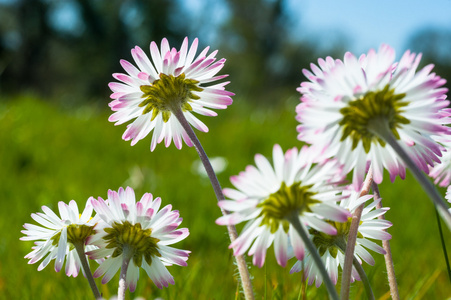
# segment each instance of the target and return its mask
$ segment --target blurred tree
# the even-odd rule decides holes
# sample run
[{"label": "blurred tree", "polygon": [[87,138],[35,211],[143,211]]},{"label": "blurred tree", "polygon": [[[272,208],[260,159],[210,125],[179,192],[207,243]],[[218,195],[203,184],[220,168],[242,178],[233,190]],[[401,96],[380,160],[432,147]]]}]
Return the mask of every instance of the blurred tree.
[{"label": "blurred tree", "polygon": [[120,1],[116,0],[11,0],[0,5],[0,18],[6,22],[0,22],[0,90],[5,93],[13,93],[29,91],[53,98],[70,105],[100,96],[104,98],[108,96],[109,91],[106,85],[111,79],[111,73],[122,71],[118,61],[122,58],[131,60],[130,49],[137,44],[147,51],[150,40],[159,40],[163,37],[178,41],[187,34],[182,26],[177,26],[178,18],[173,17],[178,15],[176,2],[168,0],[151,1],[141,0]]},{"label": "blurred tree", "polygon": [[[261,103],[277,103],[290,97],[298,95],[295,90],[304,79],[301,70],[309,67],[310,62],[315,62],[322,51],[309,41],[299,40],[291,30],[299,17],[287,11],[287,1],[279,0],[251,0],[247,1],[233,0],[227,0],[227,4],[230,10],[230,19],[225,22],[221,32],[220,44],[221,51],[225,52],[228,59],[227,72],[231,74],[234,91],[242,93],[249,99]],[[330,49],[325,49],[328,55],[342,54],[343,45],[338,45],[334,43]]]},{"label": "blurred tree", "polygon": [[451,45],[451,30],[432,28],[426,28],[419,31],[412,35],[408,42],[408,48],[417,53],[421,52],[423,54],[422,65],[433,63],[435,66],[433,71],[441,77],[447,80],[445,87],[451,90],[451,51],[450,53]]},{"label": "blurred tree", "polygon": [[22,1],[13,3],[9,6],[1,9],[2,20],[8,20],[3,23],[1,31],[2,35],[1,60],[4,69],[2,75],[2,86],[8,89],[16,88],[23,91],[28,85],[40,85],[42,77],[41,74],[41,69],[47,69],[48,64],[45,59],[48,49],[50,35],[50,29],[46,20],[45,16],[47,9],[47,4],[37,0],[31,0],[26,2]]},{"label": "blurred tree", "polygon": [[149,42],[167,37],[172,45],[179,46],[184,36],[199,36],[201,44],[209,43],[216,49],[220,49],[220,56],[229,59],[222,73],[230,73],[230,89],[249,101],[277,104],[293,95],[296,102],[298,95],[295,90],[304,79],[301,70],[322,55],[319,49],[331,56],[342,55],[344,47],[333,39],[327,49],[299,39],[291,30],[299,17],[289,12],[285,0],[232,0],[187,2],[166,0],[150,1],[142,0],[10,0],[0,3],[0,92],[7,93],[30,91],[51,99],[55,99],[65,105],[75,105],[82,101],[91,101],[95,99],[107,99],[109,91],[106,85],[111,79],[111,72],[123,72],[118,62],[121,58],[131,60],[130,49],[137,44],[148,53]]}]

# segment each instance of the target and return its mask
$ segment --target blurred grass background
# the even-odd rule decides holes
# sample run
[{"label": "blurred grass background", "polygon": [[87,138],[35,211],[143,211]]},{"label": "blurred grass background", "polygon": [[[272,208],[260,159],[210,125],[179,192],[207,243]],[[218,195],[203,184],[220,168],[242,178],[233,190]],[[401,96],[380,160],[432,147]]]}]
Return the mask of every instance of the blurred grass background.
[{"label": "blurred grass background", "polygon": [[[210,129],[209,133],[199,133],[199,138],[210,158],[221,157],[227,160],[227,167],[218,176],[223,187],[230,187],[229,178],[250,165],[256,152],[270,157],[274,143],[278,143],[285,149],[302,144],[296,139],[295,107],[300,95],[294,90],[304,78],[300,72],[319,57],[342,57],[352,38],[335,28],[319,33],[299,29],[303,16],[289,10],[294,4],[287,0],[221,0],[215,1],[149,0],[0,0],[0,227],[0,299],[88,299],[92,297],[84,277],[67,278],[64,273],[54,272],[52,263],[40,273],[23,258],[31,249],[32,243],[19,241],[22,224],[32,222],[31,213],[41,211],[42,204],[56,210],[58,201],[69,202],[72,198],[82,207],[90,196],[106,198],[107,190],[129,185],[134,188],[138,199],[144,192],[151,192],[179,211],[191,233],[189,237],[174,246],[192,251],[187,267],[169,267],[177,284],[159,291],[143,272],[136,291],[127,297],[175,299],[235,299],[237,283],[226,229],[213,223],[220,213],[209,181],[197,172],[198,160],[195,150],[185,146],[179,151],[172,145],[167,150],[161,143],[151,154],[149,137],[132,147],[121,139],[126,125],[116,127],[107,121],[110,112],[107,105],[109,92],[107,85],[113,72],[121,72],[119,59],[131,60],[130,49],[139,44],[147,53],[149,43],[167,37],[171,45],[179,47],[184,36],[199,37],[201,48],[209,45],[228,60],[221,74],[230,74],[230,90],[236,93],[234,104],[214,118],[200,117]],[[395,224],[389,231],[393,236],[392,246],[401,299],[445,299],[451,295],[450,283],[446,273],[433,206],[409,174],[406,180],[392,184],[386,179],[380,188],[386,206],[392,207],[385,217]],[[406,49],[423,53],[422,65],[435,63],[434,72],[445,78],[451,78],[451,29],[430,27],[411,32],[404,49],[396,49],[399,56]],[[292,263],[285,270],[277,265],[271,247],[264,268],[250,267],[257,299],[296,299],[301,287],[301,274],[288,274]],[[365,266],[377,299],[389,299],[383,257],[375,254],[376,266]],[[327,299],[324,286],[307,288],[307,299]],[[107,299],[116,292],[116,278],[101,288]],[[363,298],[363,286],[358,282],[353,284],[352,299]],[[397,18],[383,20],[397,27],[406,11],[393,11]],[[450,249],[450,232],[445,230],[445,238]],[[341,11],[345,19],[356,11]]]},{"label": "blurred grass background", "polygon": [[[146,138],[133,147],[120,139],[126,125],[116,127],[108,121],[108,106],[86,105],[70,110],[59,107],[32,96],[22,96],[14,99],[2,99],[0,110],[0,122],[2,126],[0,133],[0,193],[2,200],[0,215],[0,294],[2,299],[89,299],[92,295],[82,275],[74,279],[53,270],[53,262],[42,271],[36,271],[38,264],[28,265],[23,256],[31,251],[32,243],[19,241],[22,223],[32,223],[31,213],[41,211],[42,204],[57,210],[57,202],[74,199],[82,208],[90,196],[106,198],[108,188],[115,190],[127,184],[134,188],[138,199],[145,191],[161,197],[164,204],[172,204],[184,219],[182,225],[190,229],[191,235],[175,247],[192,251],[187,267],[168,267],[175,279],[175,285],[159,291],[143,272],[137,290],[129,298],[140,296],[150,299],[161,297],[165,299],[235,299],[237,284],[226,229],[213,223],[220,215],[212,189],[207,179],[195,171],[197,158],[195,150],[186,146],[179,150],[172,146],[167,149],[160,144],[152,154],[149,150],[150,138]],[[385,217],[395,225],[388,231],[393,235],[392,246],[401,299],[444,299],[450,295],[450,286],[445,267],[432,204],[408,173],[406,181],[397,179],[393,185],[386,178],[380,188],[386,206],[392,207]],[[234,104],[214,118],[202,118],[210,128],[210,133],[199,133],[199,137],[209,157],[223,157],[228,161],[227,168],[218,176],[223,187],[231,186],[227,178],[242,171],[246,165],[252,164],[255,152],[271,157],[273,143],[278,143],[285,149],[301,145],[296,139],[294,112],[297,98],[289,98],[278,108],[253,107],[237,96]],[[285,270],[276,264],[272,248],[270,247],[266,264],[262,269],[250,267],[257,299],[284,299],[296,299],[301,285],[300,273],[290,275],[289,270],[294,261]],[[377,299],[389,299],[383,256],[374,254],[376,266],[364,265]],[[307,287],[308,299],[327,299],[325,288]],[[106,297],[113,295],[117,285],[117,277],[108,284],[100,287]],[[363,291],[361,282],[353,283],[352,299],[361,299]],[[450,233],[446,230],[445,240],[450,241]]]}]

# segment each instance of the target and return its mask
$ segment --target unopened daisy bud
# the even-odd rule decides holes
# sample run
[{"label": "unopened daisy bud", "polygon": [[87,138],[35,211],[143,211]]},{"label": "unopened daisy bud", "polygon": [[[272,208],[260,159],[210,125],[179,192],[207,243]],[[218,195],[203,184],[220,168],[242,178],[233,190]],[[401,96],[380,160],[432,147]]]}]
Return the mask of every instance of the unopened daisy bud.
[{"label": "unopened daisy bud", "polygon": [[[94,229],[98,220],[97,218],[92,218],[93,208],[89,200],[85,207],[84,211],[80,214],[76,203],[73,199],[68,204],[61,202],[58,203],[59,212],[60,216],[56,215],[51,209],[46,206],[41,207],[44,213],[32,213],[32,218],[42,226],[25,223],[23,232],[26,236],[19,239],[25,241],[36,241],[32,251],[24,257],[30,259],[29,263],[35,263],[44,258],[38,268],[39,271],[46,267],[51,260],[55,259],[55,271],[60,272],[67,256],[67,259],[65,271],[67,276],[77,276],[80,270],[81,262],[74,245],[79,244],[85,245],[87,241],[94,233]],[[84,250],[88,251],[98,248],[91,245],[86,245]]]},{"label": "unopened daisy bud", "polygon": [[129,187],[125,189],[120,188],[118,192],[108,191],[108,200],[106,201],[99,197],[98,200],[92,199],[93,206],[103,221],[102,226],[92,238],[91,242],[100,248],[88,253],[92,259],[107,258],[94,273],[94,277],[99,277],[103,275],[102,283],[108,282],[122,266],[124,260],[130,260],[126,274],[126,285],[132,292],[135,290],[139,275],[139,268],[142,267],[158,288],[166,287],[170,284],[174,284],[173,278],[165,266],[176,264],[185,267],[190,251],[176,249],[168,246],[185,238],[190,234],[187,228],[176,229],[182,221],[177,211],[172,211],[170,204],[159,211],[161,198],[153,199],[152,195],[148,193],[144,194],[140,201],[136,203],[134,190]]}]

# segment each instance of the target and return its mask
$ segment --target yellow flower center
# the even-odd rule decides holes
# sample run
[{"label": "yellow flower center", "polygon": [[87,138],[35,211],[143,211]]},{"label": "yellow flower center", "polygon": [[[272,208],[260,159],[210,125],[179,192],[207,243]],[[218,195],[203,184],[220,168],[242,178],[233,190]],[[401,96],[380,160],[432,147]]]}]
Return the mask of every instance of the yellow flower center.
[{"label": "yellow flower center", "polygon": [[[332,221],[326,221],[337,229],[337,235],[329,235],[323,232],[318,231],[314,229],[309,229],[309,232],[312,236],[312,240],[320,255],[323,256],[327,249],[333,258],[337,258],[336,257],[339,250],[343,253],[341,249],[343,246],[345,249],[351,224],[352,219],[350,216],[347,221],[343,223]],[[363,238],[363,236],[359,231],[358,233],[357,238]],[[361,220],[360,224],[363,222]]]},{"label": "yellow flower center", "polygon": [[[72,245],[78,242],[84,242],[87,238],[95,233],[94,230],[94,226],[83,225],[79,224],[71,224],[67,226],[67,241]],[[52,237],[52,245],[57,246],[59,242],[61,234],[61,231],[60,231]]]},{"label": "yellow flower center", "polygon": [[176,77],[160,73],[160,78],[156,80],[150,85],[142,85],[140,88],[143,93],[142,97],[144,100],[139,105],[139,107],[144,107],[142,114],[146,114],[152,112],[152,116],[151,120],[154,120],[161,112],[164,123],[168,121],[171,115],[171,112],[176,108],[180,108],[184,111],[191,111],[192,109],[190,103],[191,101],[200,99],[200,97],[193,92],[202,92],[204,90],[198,86],[199,81],[185,78],[185,74],[183,73]]},{"label": "yellow flower center", "polygon": [[368,153],[371,147],[371,143],[378,143],[385,148],[385,141],[373,133],[370,126],[378,126],[377,122],[385,122],[389,129],[398,140],[399,136],[397,129],[402,127],[402,124],[410,124],[409,120],[402,116],[403,108],[410,103],[403,100],[406,94],[395,94],[393,89],[389,90],[389,85],[386,85],[384,89],[376,92],[370,91],[358,99],[349,102],[347,107],[342,108],[340,112],[343,116],[342,120],[338,123],[343,127],[341,142],[350,136],[352,143],[352,149],[355,149],[360,141],[362,142],[365,152]]},{"label": "yellow flower center", "polygon": [[264,216],[260,226],[266,225],[270,228],[271,233],[275,233],[281,224],[286,232],[288,233],[289,223],[285,218],[294,212],[301,214],[304,212],[311,212],[310,206],[320,202],[312,197],[317,193],[310,191],[311,186],[302,186],[300,182],[295,183],[289,187],[283,181],[278,191],[272,194],[257,206],[263,208],[259,216]]},{"label": "yellow flower center", "polygon": [[122,254],[126,246],[129,249],[133,252],[133,261],[136,266],[141,267],[143,256],[149,266],[152,264],[152,256],[156,256],[160,257],[161,255],[158,250],[158,246],[157,244],[160,240],[151,236],[152,230],[151,228],[143,230],[140,223],[132,225],[130,222],[126,221],[122,223],[114,222],[111,228],[106,228],[103,230],[108,234],[102,238],[107,242],[106,248],[114,250],[112,257],[116,257]]}]

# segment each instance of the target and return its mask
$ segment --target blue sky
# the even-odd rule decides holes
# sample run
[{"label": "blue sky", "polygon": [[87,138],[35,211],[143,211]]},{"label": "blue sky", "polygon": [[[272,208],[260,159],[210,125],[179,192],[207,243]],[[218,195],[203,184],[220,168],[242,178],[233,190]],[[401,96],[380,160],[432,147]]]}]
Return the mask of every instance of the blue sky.
[{"label": "blue sky", "polygon": [[288,6],[292,14],[300,16],[292,30],[301,36],[317,36],[320,43],[327,45],[327,41],[338,32],[342,33],[347,39],[350,51],[359,54],[366,52],[371,48],[377,48],[382,43],[387,43],[396,49],[398,55],[406,50],[408,39],[412,34],[422,28],[429,27],[451,30],[451,0],[436,0],[430,1],[422,0],[315,0],[288,0]]},{"label": "blue sky", "polygon": [[[420,29],[428,27],[451,31],[451,0],[303,0],[285,0],[286,8],[289,13],[293,26],[291,30],[292,36],[299,39],[308,38],[316,41],[318,45],[326,48],[334,41],[343,39],[349,50],[357,55],[366,52],[371,48],[377,48],[382,43],[386,43],[394,47],[399,57],[407,48],[407,42],[412,35]],[[194,0],[181,0],[177,2],[190,12],[194,20],[198,19],[199,14],[209,14],[207,24],[200,24],[206,26],[208,30],[201,30],[207,41],[216,35],[211,36],[208,27],[219,24],[230,15],[225,8],[222,1]],[[82,27],[78,18],[79,11],[71,0],[56,2],[55,10],[50,11],[51,21],[67,31]],[[17,0],[0,0],[0,3],[13,3]]]}]

